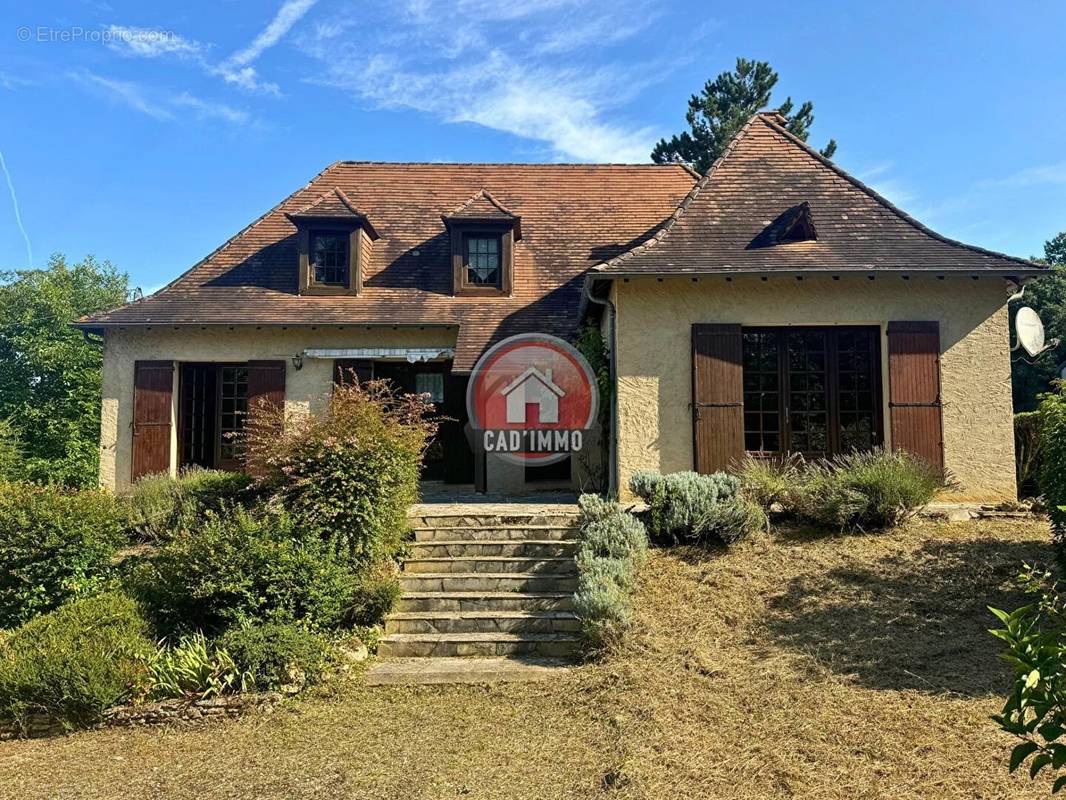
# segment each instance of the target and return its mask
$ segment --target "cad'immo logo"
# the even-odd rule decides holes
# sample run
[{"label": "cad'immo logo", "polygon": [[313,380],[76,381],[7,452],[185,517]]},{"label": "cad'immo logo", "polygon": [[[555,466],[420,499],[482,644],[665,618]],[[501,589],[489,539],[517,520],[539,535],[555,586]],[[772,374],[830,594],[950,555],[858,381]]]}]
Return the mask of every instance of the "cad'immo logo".
[{"label": "cad'immo logo", "polygon": [[513,462],[532,465],[550,464],[582,449],[586,433],[596,420],[598,397],[594,374],[584,357],[573,347],[559,338],[543,334],[521,334],[503,340],[485,352],[473,369],[467,391],[467,407],[478,450],[499,455]]}]

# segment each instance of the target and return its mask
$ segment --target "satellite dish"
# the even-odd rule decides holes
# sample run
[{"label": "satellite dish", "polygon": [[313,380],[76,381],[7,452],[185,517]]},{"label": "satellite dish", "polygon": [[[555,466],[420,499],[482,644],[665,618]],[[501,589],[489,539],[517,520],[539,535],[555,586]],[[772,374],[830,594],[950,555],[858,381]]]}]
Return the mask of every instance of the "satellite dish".
[{"label": "satellite dish", "polygon": [[1029,307],[1023,307],[1018,310],[1015,320],[1015,330],[1018,343],[1031,357],[1035,357],[1046,349],[1044,326],[1036,311]]}]

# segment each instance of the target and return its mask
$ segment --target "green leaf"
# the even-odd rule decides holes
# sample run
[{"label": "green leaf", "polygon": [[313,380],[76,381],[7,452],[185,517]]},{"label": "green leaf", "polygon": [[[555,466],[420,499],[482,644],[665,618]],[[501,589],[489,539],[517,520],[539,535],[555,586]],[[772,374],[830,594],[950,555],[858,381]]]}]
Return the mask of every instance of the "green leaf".
[{"label": "green leaf", "polygon": [[1052,757],[1046,753],[1042,753],[1035,758],[1034,758],[1030,766],[1030,779],[1035,778],[1042,768],[1051,763]]},{"label": "green leaf", "polygon": [[1030,741],[1025,741],[1013,748],[1010,758],[1009,767],[1009,773],[1015,772],[1028,756],[1039,749],[1038,743]]},{"label": "green leaf", "polygon": [[1041,677],[1040,670],[1034,669],[1026,676],[1025,687],[1027,690],[1035,687],[1039,684]]},{"label": "green leaf", "polygon": [[1052,790],[1052,793],[1058,793],[1066,784],[1066,776],[1061,776],[1055,780]]}]

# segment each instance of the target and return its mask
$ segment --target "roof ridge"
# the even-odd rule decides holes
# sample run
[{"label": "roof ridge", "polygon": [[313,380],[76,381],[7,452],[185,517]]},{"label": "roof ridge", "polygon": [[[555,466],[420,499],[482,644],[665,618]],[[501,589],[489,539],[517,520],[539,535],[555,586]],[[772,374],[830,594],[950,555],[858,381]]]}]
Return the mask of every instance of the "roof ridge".
[{"label": "roof ridge", "polygon": [[514,213],[500,202],[486,189],[483,187],[466,201],[451,211],[449,215],[456,215],[473,204],[478,200],[483,198],[502,213],[512,217],[517,217]]},{"label": "roof ridge", "polygon": [[[708,183],[718,167],[733,151],[738,143],[747,133],[760,114],[758,113],[751,117],[729,141],[719,156],[712,164],[705,174],[701,177],[671,215],[654,235],[647,240],[619,255],[592,267],[590,271],[597,271],[603,267],[618,265],[646,250],[651,248],[662,242],[678,221],[691,206],[702,190]],[[690,172],[696,172],[690,168]]]},{"label": "roof ridge", "polygon": [[664,164],[650,163],[602,162],[525,162],[503,161],[499,162],[477,161],[396,161],[374,160],[342,159],[330,166],[345,165],[417,166],[442,167],[519,167],[552,168],[647,168],[663,170],[677,168],[697,176],[700,174],[682,162],[672,162]]},{"label": "roof ridge", "polygon": [[757,116],[773,130],[783,136],[791,143],[799,147],[837,175],[847,181],[890,211],[921,232],[944,243],[984,255],[1006,259],[1030,267],[1040,267],[1040,265],[1030,260],[973,245],[945,236],[930,228],[894,204],[862,181],[845,171],[797,136],[773,119],[774,115],[760,112]]}]

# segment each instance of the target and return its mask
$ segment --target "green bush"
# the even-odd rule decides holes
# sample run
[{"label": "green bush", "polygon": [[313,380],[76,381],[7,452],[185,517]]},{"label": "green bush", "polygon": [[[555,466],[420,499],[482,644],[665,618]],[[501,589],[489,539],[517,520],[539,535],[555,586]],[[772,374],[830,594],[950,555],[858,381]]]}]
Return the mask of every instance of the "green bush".
[{"label": "green bush", "polygon": [[804,463],[800,455],[793,455],[782,458],[756,458],[749,455],[742,462],[738,473],[741,494],[760,506],[768,514],[773,506],[778,505],[787,510],[790,503],[791,494],[800,481]]},{"label": "green bush", "polygon": [[168,633],[215,632],[240,624],[258,621],[301,622],[313,628],[327,629],[339,624],[352,599],[353,579],[347,563],[336,555],[330,546],[314,536],[306,537],[286,512],[271,508],[250,512],[238,506],[222,513],[209,515],[200,529],[167,543],[156,555],[134,569],[128,580],[131,592],[141,600],[161,630]]},{"label": "green bush", "polygon": [[53,486],[44,487],[14,482],[0,485],[0,627],[13,627],[55,608],[70,598],[101,590],[112,573],[111,559],[124,542],[125,514],[113,496],[99,491],[69,491]]},{"label": "green bush", "polygon": [[[1014,736],[1017,742],[1009,757],[1009,771],[1014,772],[1028,760],[1028,772],[1033,779],[1045,768],[1060,769],[1066,762],[1066,742],[1060,738],[1066,729],[1066,600],[1049,573],[1026,566],[1018,579],[1019,586],[1033,598],[1030,603],[1011,612],[989,608],[1004,627],[989,631],[1006,645],[1004,659],[1013,666],[1013,684],[1001,712],[993,718],[1002,730]],[[1058,793],[1066,784],[1066,774],[1055,779],[1052,792]]]},{"label": "green bush", "polygon": [[362,567],[356,574],[350,606],[345,614],[347,621],[354,625],[364,627],[376,625],[382,622],[385,616],[394,606],[402,593],[395,563],[389,560],[381,560]]},{"label": "green bush", "polygon": [[0,481],[16,481],[22,477],[23,469],[23,455],[18,432],[11,420],[0,419]]},{"label": "green bush", "polygon": [[574,600],[575,612],[580,619],[585,640],[592,649],[601,649],[618,640],[631,623],[631,597],[636,581],[636,574],[646,555],[648,540],[643,524],[615,502],[592,495],[582,495],[579,499],[580,514],[580,542],[577,556],[578,584]]},{"label": "green bush", "polygon": [[231,629],[220,638],[219,644],[233,659],[236,665],[258,690],[275,690],[285,686],[316,682],[323,675],[330,662],[331,648],[329,640],[324,636],[294,624],[265,623]]},{"label": "green bush", "polygon": [[715,538],[726,544],[735,542],[765,525],[765,518],[753,504],[738,496],[740,482],[737,477],[721,473],[703,475],[690,471],[662,475],[651,472],[636,473],[631,480],[630,489],[649,505],[648,526],[654,537],[676,543],[682,540],[699,541]]},{"label": "green bush", "polygon": [[875,450],[867,452],[858,452],[809,465],[792,495],[791,506],[800,517],[817,524],[841,529],[860,530],[883,529],[895,526],[935,497],[948,483],[943,474],[921,459],[900,451],[891,452]]},{"label": "green bush", "polygon": [[13,720],[24,728],[30,715],[43,714],[56,718],[69,727],[90,724],[99,719],[103,710],[129,699],[144,682],[144,665],[154,648],[147,636],[148,627],[133,601],[121,594],[105,593],[96,596],[75,600],[32,620],[0,640],[0,717]]},{"label": "green bush", "polygon": [[1016,477],[1019,495],[1023,497],[1031,497],[1038,492],[1038,478],[1041,460],[1040,441],[1040,415],[1038,411],[1015,413],[1014,420],[1016,464]]},{"label": "green bush", "polygon": [[249,682],[248,676],[244,675],[226,649],[211,644],[201,632],[188,636],[181,637],[175,645],[162,644],[147,660],[147,696],[154,700],[172,698],[206,699],[245,690]]},{"label": "green bush", "polygon": [[1049,511],[1058,562],[1061,570],[1066,571],[1066,484],[1066,397],[1061,392],[1042,396],[1039,409],[1041,463],[1039,473],[1039,485]]},{"label": "green bush", "polygon": [[284,409],[263,409],[247,432],[249,463],[264,482],[275,487],[279,496],[301,527],[322,537],[353,560],[362,562],[395,556],[407,530],[407,508],[417,500],[420,465],[425,448],[436,427],[428,418],[433,406],[421,395],[393,396],[384,380],[335,386],[323,411],[284,420]]},{"label": "green bush", "polygon": [[210,470],[194,467],[185,470],[176,478],[163,474],[149,475],[136,482],[124,499],[129,512],[131,533],[138,541],[164,541],[182,532],[195,529],[208,512],[219,511],[223,506],[248,498],[252,477],[244,473]]}]

